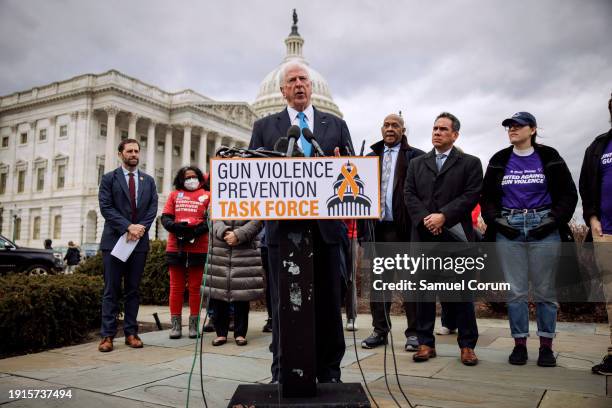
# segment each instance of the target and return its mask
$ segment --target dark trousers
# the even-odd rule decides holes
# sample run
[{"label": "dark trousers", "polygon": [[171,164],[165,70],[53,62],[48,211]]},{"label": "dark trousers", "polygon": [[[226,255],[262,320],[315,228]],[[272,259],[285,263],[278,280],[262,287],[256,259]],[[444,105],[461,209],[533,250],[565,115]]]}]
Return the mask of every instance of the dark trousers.
[{"label": "dark trousers", "polygon": [[[370,306],[372,317],[372,324],[376,333],[386,336],[390,329],[390,310],[392,302],[370,302]],[[403,307],[406,315],[407,323],[407,327],[404,333],[406,337],[417,335],[416,329],[417,315],[417,302],[403,302]]]},{"label": "dark trousers", "polygon": [[[384,335],[387,335],[390,329],[390,319],[389,315],[392,302],[391,300],[383,302],[379,300],[370,302],[370,308],[372,316],[372,324],[376,333]],[[403,233],[404,229],[400,229],[396,223],[387,221],[376,222],[374,232],[374,238],[376,242],[407,242],[409,238],[407,234]],[[416,336],[417,308],[417,302],[403,302],[403,307],[406,315],[407,323],[407,328],[405,331],[405,337]]]},{"label": "dark trousers", "polygon": [[[460,348],[466,347],[475,348],[478,337],[478,332],[473,302],[442,302],[442,306],[446,312],[448,318],[455,321],[458,329],[458,336],[457,341]],[[417,333],[419,344],[431,347],[435,347],[434,327],[436,315],[436,302],[418,302],[417,309]]]},{"label": "dark trousers", "polygon": [[450,317],[453,316],[454,318],[454,314],[450,313],[447,312],[448,304],[444,303],[441,303],[441,324],[442,326],[447,328],[452,331],[457,329],[457,326],[456,319]]},{"label": "dark trousers", "polygon": [[101,337],[116,336],[117,332],[117,322],[116,318],[119,311],[119,301],[121,297],[121,289],[123,280],[124,306],[124,318],[123,331],[126,336],[137,334],[138,330],[137,318],[139,307],[139,287],[147,256],[147,252],[133,252],[126,262],[123,262],[111,255],[109,251],[103,251],[104,283],[101,317]]},{"label": "dark trousers", "polygon": [[359,244],[357,239],[350,239],[348,250],[346,254],[347,259],[345,263],[348,269],[346,274],[347,278],[346,285],[346,293],[343,294],[346,316],[347,320],[355,320],[357,316],[357,284],[356,280]]},{"label": "dark trousers", "polygon": [[[341,310],[342,302],[341,285],[342,279],[340,270],[338,266],[344,261],[342,244],[327,244],[323,240],[316,222],[311,222],[310,226],[313,234],[313,245],[314,261],[313,270],[315,309],[316,374],[318,381],[334,378],[340,379],[340,364],[346,348],[343,331]],[[281,351],[279,345],[281,335],[291,336],[292,333],[282,332],[282,324],[278,318],[279,297],[278,292],[279,285],[280,257],[278,246],[268,245],[269,257],[272,313],[273,339],[272,343],[273,361],[271,369],[272,373],[272,380],[283,381],[280,377]]]},{"label": "dark trousers", "polygon": [[233,305],[234,317],[234,338],[241,336],[245,338],[248,330],[248,318],[250,306],[250,302],[246,301],[237,301],[230,303],[223,300],[214,299],[210,299],[210,304],[214,312],[214,324],[217,336],[220,337],[227,337],[229,329],[230,313],[230,306]]}]

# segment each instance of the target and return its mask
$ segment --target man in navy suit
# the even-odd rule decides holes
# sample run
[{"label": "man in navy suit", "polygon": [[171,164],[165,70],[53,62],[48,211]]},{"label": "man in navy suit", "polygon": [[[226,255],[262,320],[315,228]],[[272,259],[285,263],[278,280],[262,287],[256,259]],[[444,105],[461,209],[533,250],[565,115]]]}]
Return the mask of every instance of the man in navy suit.
[{"label": "man in navy suit", "polygon": [[[124,307],[124,325],[125,343],[132,348],[142,348],[143,344],[137,333],[137,317],[139,306],[139,286],[149,248],[148,231],[156,216],[158,203],[158,195],[153,178],[138,169],[140,146],[138,141],[133,139],[124,139],[118,146],[118,156],[122,163],[120,167],[104,175],[99,186],[99,204],[101,213],[105,220],[100,246],[103,256],[104,278],[104,288],[102,306],[101,341],[98,348],[101,352],[113,351],[113,339],[117,332],[116,316],[119,310],[119,298],[121,294],[121,282],[123,278],[125,302]],[[110,254],[119,239],[139,240],[133,252],[125,263]],[[121,237],[127,233],[126,238]]]},{"label": "man in navy suit", "polygon": [[[340,365],[345,349],[341,312],[341,288],[343,276],[341,265],[344,261],[343,242],[348,239],[346,225],[340,220],[320,220],[308,223],[313,235],[315,304],[316,375],[319,382],[340,382]],[[338,150],[348,154],[353,148],[349,132],[345,121],[331,114],[321,112],[311,105],[312,85],[307,68],[300,64],[292,63],[284,67],[281,73],[281,91],[287,102],[287,108],[280,112],[266,117],[255,122],[249,148],[254,149],[262,147],[268,150],[274,150],[274,146],[278,139],[285,136],[290,126],[309,127],[326,156],[333,156]],[[272,343],[273,361],[271,369],[273,383],[280,381],[279,351],[278,288],[278,280],[280,268],[278,222],[266,222],[266,228],[269,258],[272,309],[273,339]],[[314,155],[314,149],[302,136],[297,144],[307,156]]]}]

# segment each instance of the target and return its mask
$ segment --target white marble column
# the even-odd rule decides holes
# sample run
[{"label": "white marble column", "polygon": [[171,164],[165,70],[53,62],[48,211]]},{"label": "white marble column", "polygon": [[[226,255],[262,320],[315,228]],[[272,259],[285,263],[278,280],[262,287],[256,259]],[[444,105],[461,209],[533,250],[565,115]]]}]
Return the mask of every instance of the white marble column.
[{"label": "white marble column", "polygon": [[78,119],[79,115],[78,111],[75,111],[70,114],[71,120],[71,128],[69,136],[69,140],[71,140],[70,147],[69,157],[68,162],[68,168],[66,180],[66,186],[71,187],[78,184],[75,183],[76,173],[75,169],[76,165],[76,155],[77,139]]},{"label": "white marble column", "polygon": [[171,125],[168,125],[166,131],[164,149],[164,158],[163,181],[163,194],[169,194],[171,190],[172,186],[172,155],[173,151],[172,136],[173,134]]},{"label": "white marble column", "polygon": [[191,164],[191,137],[192,123],[184,123],[183,126],[183,140],[182,155],[182,159],[181,166],[187,166]]},{"label": "white marble column", "polygon": [[222,136],[218,134],[216,134],[215,137],[214,150],[211,155],[213,158],[219,148],[221,147],[222,143]]},{"label": "white marble column", "polygon": [[134,113],[129,113],[129,117],[128,138],[133,139],[137,139],[136,136],[136,126],[137,122],[140,117],[140,116]]},{"label": "white marble column", "polygon": [[198,161],[198,165],[202,172],[207,172],[208,163],[207,162],[207,155],[208,137],[207,139],[208,132],[202,128],[200,135],[199,150]]},{"label": "white marble column", "polygon": [[120,110],[115,106],[109,106],[104,109],[107,114],[107,130],[105,150],[105,173],[106,173],[112,170],[116,167],[117,160],[116,151],[116,116]]},{"label": "white marble column", "polygon": [[[98,173],[97,163],[95,159],[95,149],[89,149],[90,139],[92,134],[91,129],[91,111],[88,109],[79,111],[79,119],[77,129],[77,139],[80,147],[77,147],[77,151],[84,153],[78,161],[78,167],[75,176],[75,185],[83,188],[90,183],[89,176]],[[75,166],[77,160],[75,156]],[[92,165],[94,170],[92,171]]]},{"label": "white marble column", "polygon": [[[9,193],[12,200],[17,191],[16,167],[15,165],[17,161],[16,148],[18,143],[17,136],[18,125],[16,124],[11,126],[10,127],[10,131],[9,144],[11,151],[12,164],[9,165],[9,170],[7,182],[7,193]],[[4,198],[8,201],[9,197]],[[8,237],[12,238],[12,235]]]},{"label": "white marble column", "polygon": [[48,134],[47,134],[49,146],[47,166],[45,178],[44,192],[48,193],[52,191],[53,184],[53,171],[55,152],[56,126],[56,122],[57,118],[53,116],[49,118],[49,123]]},{"label": "white marble column", "polygon": [[147,140],[146,161],[146,172],[155,179],[155,161],[156,141],[155,136],[156,124],[157,124],[154,120],[150,120],[148,128]]}]

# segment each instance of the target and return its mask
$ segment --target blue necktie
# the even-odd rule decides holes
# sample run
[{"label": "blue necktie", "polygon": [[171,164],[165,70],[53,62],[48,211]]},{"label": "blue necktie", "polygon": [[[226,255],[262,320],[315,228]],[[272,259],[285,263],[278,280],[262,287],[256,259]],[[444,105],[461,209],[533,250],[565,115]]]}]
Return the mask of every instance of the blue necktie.
[{"label": "blue necktie", "polygon": [[[311,157],[312,147],[311,143],[307,141],[301,133],[300,139],[302,147],[303,152],[305,157]],[[305,128],[308,128],[308,126],[304,112],[299,112],[298,114],[299,122],[299,126],[301,130]]]}]

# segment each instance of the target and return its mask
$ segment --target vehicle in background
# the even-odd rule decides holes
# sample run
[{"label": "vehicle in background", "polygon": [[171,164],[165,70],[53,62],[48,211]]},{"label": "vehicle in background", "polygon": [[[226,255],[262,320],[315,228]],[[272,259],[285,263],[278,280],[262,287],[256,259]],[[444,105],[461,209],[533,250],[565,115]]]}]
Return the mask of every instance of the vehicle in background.
[{"label": "vehicle in background", "polygon": [[26,273],[30,275],[39,275],[54,274],[62,271],[64,267],[62,259],[58,257],[50,250],[22,247],[17,245],[5,237],[0,234],[0,275],[5,275],[11,273]]}]

